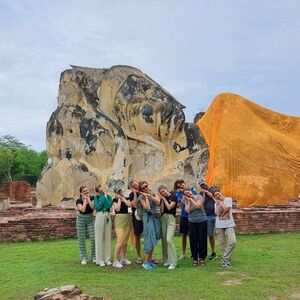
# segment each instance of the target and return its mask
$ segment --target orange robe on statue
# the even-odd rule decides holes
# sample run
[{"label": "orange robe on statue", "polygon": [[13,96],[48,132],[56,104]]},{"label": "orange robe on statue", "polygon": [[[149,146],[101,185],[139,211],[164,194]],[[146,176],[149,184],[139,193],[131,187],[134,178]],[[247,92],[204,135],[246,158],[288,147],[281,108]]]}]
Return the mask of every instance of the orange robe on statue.
[{"label": "orange robe on statue", "polygon": [[197,123],[209,147],[210,155],[208,170],[206,180],[211,184],[220,186],[223,194],[236,199],[238,207],[287,204],[289,199],[296,199],[300,193],[300,118],[284,115],[264,108],[240,96],[233,94],[220,94],[214,100],[206,113]]}]

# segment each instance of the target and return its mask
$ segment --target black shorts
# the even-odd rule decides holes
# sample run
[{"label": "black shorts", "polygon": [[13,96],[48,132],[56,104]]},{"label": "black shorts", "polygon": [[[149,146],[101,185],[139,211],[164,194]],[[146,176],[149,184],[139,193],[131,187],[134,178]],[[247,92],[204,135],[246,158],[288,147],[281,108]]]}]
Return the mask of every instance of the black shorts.
[{"label": "black shorts", "polygon": [[133,224],[134,233],[136,236],[140,236],[143,232],[143,221],[140,221],[135,218],[135,214],[133,212],[132,216],[132,220]]},{"label": "black shorts", "polygon": [[188,218],[184,217],[181,217],[180,220],[180,230],[179,230],[181,234],[186,235],[188,235]]}]

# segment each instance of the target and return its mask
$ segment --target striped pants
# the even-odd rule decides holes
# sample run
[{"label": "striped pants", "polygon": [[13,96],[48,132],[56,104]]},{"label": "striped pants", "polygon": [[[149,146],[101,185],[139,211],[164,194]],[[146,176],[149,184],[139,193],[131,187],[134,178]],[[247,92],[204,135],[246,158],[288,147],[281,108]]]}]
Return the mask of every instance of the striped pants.
[{"label": "striped pants", "polygon": [[80,259],[84,259],[82,258],[88,259],[87,253],[86,250],[86,244],[85,242],[86,238],[86,233],[87,231],[90,238],[91,248],[91,252],[92,260],[96,259],[95,250],[95,244],[94,227],[94,223],[93,214],[80,214],[77,216],[76,225],[77,233],[79,246],[80,254]]}]

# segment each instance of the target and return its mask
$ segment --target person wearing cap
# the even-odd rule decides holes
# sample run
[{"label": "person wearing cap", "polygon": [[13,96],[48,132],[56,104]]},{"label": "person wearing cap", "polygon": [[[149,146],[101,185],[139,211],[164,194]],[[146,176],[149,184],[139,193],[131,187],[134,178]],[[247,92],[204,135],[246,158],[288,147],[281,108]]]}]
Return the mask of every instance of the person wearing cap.
[{"label": "person wearing cap", "polygon": [[[121,268],[125,265],[129,265],[132,263],[126,257],[127,248],[127,244],[130,239],[133,244],[133,237],[134,239],[133,233],[132,218],[129,212],[128,208],[131,207],[131,202],[124,197],[124,191],[120,188],[114,188],[114,191],[117,197],[113,199],[113,206],[116,214],[115,217],[115,230],[117,242],[115,247],[113,267],[117,268]],[[119,261],[120,252],[121,254],[121,260]]]},{"label": "person wearing cap", "polygon": [[104,267],[105,265],[109,266],[112,264],[110,260],[111,258],[111,241],[112,223],[110,214],[110,210],[112,206],[112,198],[103,187],[99,186],[95,188],[97,194],[94,198],[94,208],[96,212],[95,225],[95,235],[96,257],[96,264],[100,266],[100,267]]},{"label": "person wearing cap", "polygon": [[[189,232],[188,231],[189,226],[188,221],[188,214],[185,209],[185,203],[186,199],[184,195],[183,196],[183,191],[188,188],[188,187],[183,179],[179,179],[174,182],[174,189],[176,192],[179,207],[181,207],[180,224],[179,231],[182,235],[182,255],[178,258],[181,260],[186,258],[187,237]],[[192,193],[196,195],[196,190],[193,188],[191,188]]]},{"label": "person wearing cap", "polygon": [[[143,262],[142,258],[141,257],[141,241],[140,239],[143,232],[143,223],[142,219],[137,219],[136,212],[137,209],[142,209],[141,205],[138,201],[139,193],[139,185],[137,181],[130,177],[128,183],[129,187],[131,190],[130,194],[129,194],[128,198],[131,202],[132,208],[132,219],[133,227],[135,238],[135,246],[137,255],[136,262],[138,264],[142,264]],[[139,208],[137,207],[140,206]]]},{"label": "person wearing cap", "polygon": [[215,224],[216,220],[215,211],[214,205],[215,207],[215,202],[213,199],[212,192],[214,189],[213,187],[209,187],[205,179],[201,179],[199,182],[200,189],[201,187],[200,193],[203,199],[204,203],[204,209],[207,216],[207,234],[212,252],[209,258],[209,260],[215,260],[217,257],[215,250],[215,240],[214,236],[215,230]]}]

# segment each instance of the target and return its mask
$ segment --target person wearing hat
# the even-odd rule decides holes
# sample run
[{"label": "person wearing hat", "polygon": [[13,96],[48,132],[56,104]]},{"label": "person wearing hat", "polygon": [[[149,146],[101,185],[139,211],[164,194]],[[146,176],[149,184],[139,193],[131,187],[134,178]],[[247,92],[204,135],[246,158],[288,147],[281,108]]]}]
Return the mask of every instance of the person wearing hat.
[{"label": "person wearing hat", "polygon": [[[131,208],[131,202],[124,197],[124,191],[120,188],[117,187],[113,189],[117,197],[113,199],[113,206],[116,214],[115,219],[115,230],[117,241],[115,248],[114,254],[114,258],[113,267],[117,268],[121,268],[125,265],[129,265],[132,263],[126,257],[127,248],[127,244],[130,238],[132,244],[134,239],[133,232],[132,219],[130,214],[128,208]],[[121,260],[119,261],[120,252],[121,254]]]},{"label": "person wearing hat", "polygon": [[199,182],[200,189],[201,187],[200,193],[203,199],[204,203],[204,209],[207,216],[207,234],[212,252],[209,258],[209,260],[215,260],[217,257],[215,250],[215,237],[214,239],[215,227],[216,218],[215,213],[215,202],[212,195],[213,187],[209,187],[205,179],[201,179]]},{"label": "person wearing hat", "polygon": [[96,257],[96,264],[103,268],[106,265],[110,266],[112,264],[110,260],[111,258],[111,241],[112,223],[110,214],[110,210],[112,206],[112,198],[103,187],[99,186],[95,188],[97,194],[94,198],[94,208],[96,212],[95,225],[95,235]]},{"label": "person wearing hat", "polygon": [[143,225],[142,214],[140,217],[137,213],[141,211],[142,212],[141,202],[138,202],[139,192],[139,185],[137,181],[135,181],[131,176],[128,181],[128,185],[131,190],[131,192],[128,197],[128,198],[131,202],[132,208],[132,219],[133,227],[135,238],[135,246],[137,255],[136,262],[138,264],[142,264],[143,262],[142,258],[141,257],[141,241],[140,239],[143,232]]}]

